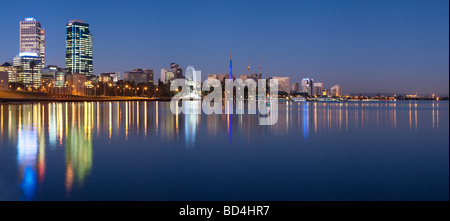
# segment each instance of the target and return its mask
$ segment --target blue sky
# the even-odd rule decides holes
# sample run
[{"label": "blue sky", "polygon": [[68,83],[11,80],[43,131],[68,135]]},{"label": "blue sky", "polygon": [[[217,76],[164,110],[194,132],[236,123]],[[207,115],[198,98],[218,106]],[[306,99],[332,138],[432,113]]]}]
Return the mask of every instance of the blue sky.
[{"label": "blue sky", "polygon": [[309,1],[195,1],[96,1],[30,1],[24,0],[2,2],[0,45],[0,62],[10,61],[19,51],[19,21],[26,17],[34,17],[41,22],[46,31],[46,64],[55,64],[64,67],[65,47],[65,24],[72,18],[82,19],[89,23],[94,37],[94,73],[125,71],[139,67],[153,69],[159,78],[160,68],[168,67],[170,62],[176,62],[185,69],[189,64],[201,70],[203,77],[210,73],[227,73],[230,49],[233,53],[234,74],[246,74],[249,60],[252,55],[252,71],[256,71],[264,53],[262,68],[264,76],[289,76],[292,82],[301,80],[302,74],[318,81],[323,80],[328,88],[335,84],[341,84],[345,93],[375,93],[379,92],[406,93],[430,93],[449,94],[449,4],[448,0],[418,1],[414,0],[340,1],[329,0]]}]

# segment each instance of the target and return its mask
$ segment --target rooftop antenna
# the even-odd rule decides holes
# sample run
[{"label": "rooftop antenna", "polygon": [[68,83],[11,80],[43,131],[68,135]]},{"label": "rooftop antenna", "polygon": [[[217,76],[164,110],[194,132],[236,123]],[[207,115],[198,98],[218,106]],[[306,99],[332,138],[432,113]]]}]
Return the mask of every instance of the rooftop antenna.
[{"label": "rooftop antenna", "polygon": [[252,58],[251,56],[250,59],[248,67],[247,66],[248,71],[248,75],[250,75],[250,71]]}]

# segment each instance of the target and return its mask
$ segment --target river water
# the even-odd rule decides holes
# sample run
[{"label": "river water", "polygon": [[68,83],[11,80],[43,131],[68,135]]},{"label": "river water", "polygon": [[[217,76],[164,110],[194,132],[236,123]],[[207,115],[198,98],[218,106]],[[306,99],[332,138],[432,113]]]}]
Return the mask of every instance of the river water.
[{"label": "river water", "polygon": [[272,126],[259,125],[259,115],[240,115],[172,114],[168,102],[66,102],[19,104],[2,104],[0,117],[0,200],[271,200],[326,200],[449,200],[449,101],[348,102],[340,103],[278,103],[278,122]]}]

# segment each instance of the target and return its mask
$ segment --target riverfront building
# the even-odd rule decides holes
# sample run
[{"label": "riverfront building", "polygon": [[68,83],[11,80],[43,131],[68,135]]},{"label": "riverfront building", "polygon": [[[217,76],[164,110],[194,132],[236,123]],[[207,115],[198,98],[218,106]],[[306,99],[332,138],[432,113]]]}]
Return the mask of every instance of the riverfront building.
[{"label": "riverfront building", "polygon": [[93,41],[92,35],[90,32],[89,24],[88,24],[81,20],[76,19],[70,20],[66,27],[66,64],[67,72],[72,74],[79,73],[84,75],[89,76],[93,75]]}]

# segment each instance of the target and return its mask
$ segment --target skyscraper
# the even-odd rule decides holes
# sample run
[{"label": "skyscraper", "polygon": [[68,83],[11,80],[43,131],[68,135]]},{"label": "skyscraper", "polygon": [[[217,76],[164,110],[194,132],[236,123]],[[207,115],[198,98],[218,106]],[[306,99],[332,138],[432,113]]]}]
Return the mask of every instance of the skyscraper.
[{"label": "skyscraper", "polygon": [[314,88],[313,93],[314,91],[313,95],[318,96],[323,96],[323,83],[321,82],[317,82],[313,84]]},{"label": "skyscraper", "polygon": [[184,78],[183,74],[183,70],[182,69],[178,64],[174,63],[170,63],[170,71],[173,72],[174,76],[175,79],[179,79]]},{"label": "skyscraper", "polygon": [[301,86],[302,90],[300,90],[304,93],[307,93],[309,97],[313,95],[313,87],[314,89],[313,79],[307,78],[303,78],[301,82]]},{"label": "skyscraper", "polygon": [[42,65],[46,64],[45,63],[45,30],[41,26],[40,22],[33,18],[25,18],[25,20],[20,22],[20,54],[25,55],[36,55],[36,57],[42,58]]},{"label": "skyscraper", "polygon": [[287,93],[290,93],[290,78],[288,77],[279,77],[275,76],[271,78],[274,80],[278,80],[278,91],[283,91]]},{"label": "skyscraper", "polygon": [[291,84],[291,93],[297,93],[299,90],[299,83],[297,82],[295,82]]},{"label": "skyscraper", "polygon": [[82,20],[75,19],[70,21],[66,26],[66,67],[68,73],[78,73],[83,74],[90,77],[93,73],[93,58],[92,35],[90,32],[89,25]]},{"label": "skyscraper", "polygon": [[160,74],[160,78],[161,82],[165,83],[166,82],[165,77],[167,69],[166,68],[162,68],[164,69],[161,69]]},{"label": "skyscraper", "polygon": [[16,64],[20,67],[17,76],[17,81],[26,85],[31,86],[41,86],[41,71],[44,66],[45,62],[45,30],[41,26],[40,22],[33,18],[25,18],[24,21],[20,21],[20,45],[19,56],[15,59]]}]

